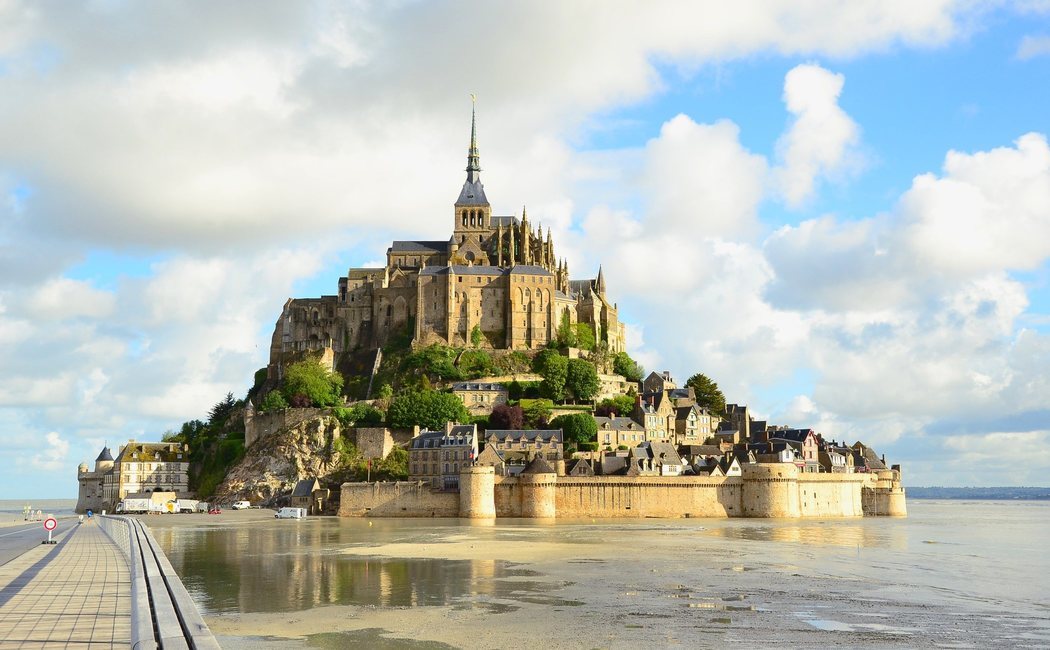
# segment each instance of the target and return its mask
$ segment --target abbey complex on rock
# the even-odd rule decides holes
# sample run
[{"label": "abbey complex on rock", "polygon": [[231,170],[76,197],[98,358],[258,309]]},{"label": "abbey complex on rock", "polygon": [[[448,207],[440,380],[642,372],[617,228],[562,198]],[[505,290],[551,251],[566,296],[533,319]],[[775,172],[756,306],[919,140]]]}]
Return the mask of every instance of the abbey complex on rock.
[{"label": "abbey complex on rock", "polygon": [[557,258],[550,229],[533,228],[523,207],[521,217],[493,215],[480,175],[481,171],[475,120],[472,114],[471,138],[467,159],[467,176],[452,210],[453,232],[447,241],[394,241],[387,251],[387,265],[382,268],[352,268],[339,280],[337,295],[287,300],[272,337],[269,366],[271,379],[278,378],[281,366],[305,353],[330,350],[335,356],[356,349],[380,348],[393,336],[411,327],[413,347],[438,343],[453,346],[467,346],[477,331],[486,347],[510,350],[540,349],[553,340],[562,322],[590,324],[599,340],[613,353],[625,350],[625,331],[617,316],[617,306],[608,300],[603,273],[599,270],[595,279],[570,280],[568,264]]},{"label": "abbey complex on rock", "polygon": [[[744,405],[702,400],[692,380],[679,387],[667,371],[646,376],[626,353],[626,334],[600,268],[593,278],[570,279],[568,263],[557,256],[551,233],[531,225],[524,209],[519,217],[493,215],[482,181],[473,111],[465,180],[452,208],[452,236],[442,241],[393,241],[383,268],[351,268],[338,282],[337,295],[287,299],[275,326],[264,380],[260,373],[243,409],[243,459],[226,472],[216,498],[273,504],[285,497],[315,513],[336,511],[328,490],[338,488],[338,513],[343,516],[435,517],[807,517],[906,516],[900,466],[888,466],[867,444],[829,441],[816,431],[755,420]],[[518,364],[490,365],[464,382],[444,373],[425,392],[406,391],[371,400],[372,382],[354,407],[313,408],[291,399],[268,406],[261,396],[274,394],[295,373],[288,369],[310,357],[347,379],[388,381],[410,349],[422,357],[438,349],[452,367],[469,354]],[[129,443],[114,462],[104,449],[93,473],[85,463],[79,469],[80,509],[111,507],[134,492],[185,491],[188,447],[168,444],[158,451]],[[386,459],[399,447],[398,482],[344,482],[345,476],[323,486],[337,438],[346,441],[369,461]],[[462,406],[458,420],[420,432],[421,419],[396,419],[404,429],[385,428],[398,400],[420,406],[433,395]],[[379,414],[379,420],[344,420],[345,413],[359,407]],[[570,369],[578,378],[590,373],[590,389],[568,388]],[[528,418],[535,428],[525,428],[523,413],[540,401],[547,412]],[[589,333],[578,349],[567,332]],[[562,366],[561,387],[553,388],[556,366]]]}]

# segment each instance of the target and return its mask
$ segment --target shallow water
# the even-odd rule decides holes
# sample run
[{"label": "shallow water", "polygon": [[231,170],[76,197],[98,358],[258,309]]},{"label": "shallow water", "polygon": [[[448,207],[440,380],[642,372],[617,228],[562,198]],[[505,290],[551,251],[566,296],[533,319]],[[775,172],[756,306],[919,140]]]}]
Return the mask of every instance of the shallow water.
[{"label": "shallow water", "polygon": [[1050,561],[1042,548],[1050,535],[1050,502],[944,502],[911,500],[908,519],[770,520],[718,519],[555,521],[500,520],[488,526],[461,520],[317,519],[294,521],[266,519],[156,517],[147,521],[224,647],[451,647],[614,647],[786,643],[796,646],[814,645],[966,647],[1005,644],[1015,647],[1050,646]]}]

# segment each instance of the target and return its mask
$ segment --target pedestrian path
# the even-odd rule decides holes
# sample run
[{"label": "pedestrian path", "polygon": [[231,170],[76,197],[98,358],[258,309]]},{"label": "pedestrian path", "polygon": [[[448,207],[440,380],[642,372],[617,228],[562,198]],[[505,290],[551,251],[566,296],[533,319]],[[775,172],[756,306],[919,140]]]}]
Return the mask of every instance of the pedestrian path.
[{"label": "pedestrian path", "polygon": [[82,525],[75,526],[54,545],[42,545],[0,567],[0,648],[38,648],[69,647],[91,649],[129,646],[131,635],[131,580],[127,561],[120,550],[93,521],[89,520]]}]

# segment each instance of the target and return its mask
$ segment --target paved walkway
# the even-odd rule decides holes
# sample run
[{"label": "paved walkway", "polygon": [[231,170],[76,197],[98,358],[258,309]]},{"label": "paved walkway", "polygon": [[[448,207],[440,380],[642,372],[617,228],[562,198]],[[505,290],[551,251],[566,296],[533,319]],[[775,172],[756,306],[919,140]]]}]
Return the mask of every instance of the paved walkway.
[{"label": "paved walkway", "polygon": [[0,648],[42,648],[51,647],[96,648],[129,647],[131,632],[131,584],[128,564],[123,555],[95,523],[89,520],[75,527],[54,546],[42,545],[0,567]]}]

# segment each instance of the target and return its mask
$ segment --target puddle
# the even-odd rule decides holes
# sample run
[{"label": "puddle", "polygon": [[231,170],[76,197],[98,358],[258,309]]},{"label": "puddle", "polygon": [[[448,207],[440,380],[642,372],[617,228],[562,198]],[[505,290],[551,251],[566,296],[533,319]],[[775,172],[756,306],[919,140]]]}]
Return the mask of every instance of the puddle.
[{"label": "puddle", "polygon": [[456,646],[439,642],[389,637],[383,635],[392,633],[381,628],[369,628],[360,630],[345,632],[312,634],[307,636],[307,647],[329,649],[352,648],[367,648],[371,650],[455,650]]}]

